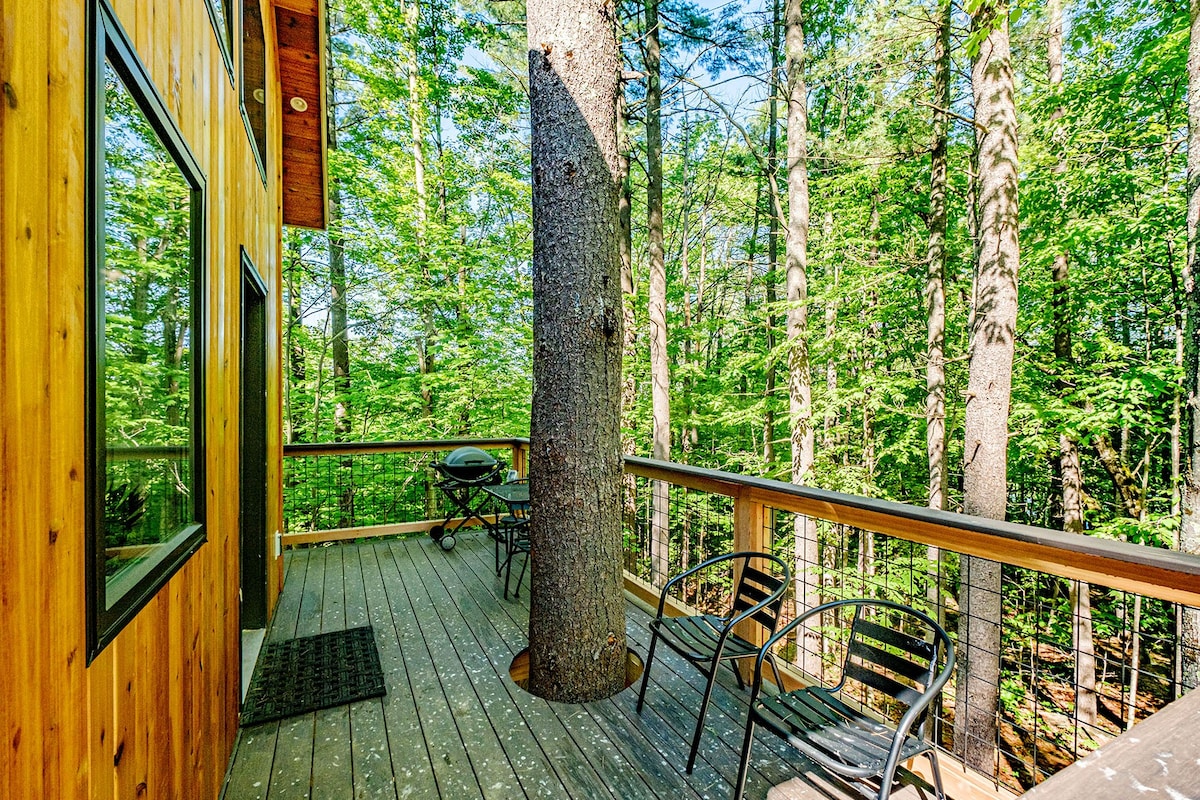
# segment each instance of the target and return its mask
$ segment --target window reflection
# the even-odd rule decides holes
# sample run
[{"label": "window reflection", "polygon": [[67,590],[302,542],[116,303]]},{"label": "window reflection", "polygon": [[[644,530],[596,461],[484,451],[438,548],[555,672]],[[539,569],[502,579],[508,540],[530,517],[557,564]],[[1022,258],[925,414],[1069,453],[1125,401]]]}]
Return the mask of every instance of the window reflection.
[{"label": "window reflection", "polygon": [[243,7],[242,26],[243,41],[242,100],[260,165],[265,169],[266,157],[266,59],[265,34],[259,0],[242,0]]},{"label": "window reflection", "polygon": [[190,226],[191,191],[187,181],[110,63],[105,62],[104,173],[103,348],[98,369],[105,449],[104,502],[105,589],[109,609],[172,548],[174,541],[195,518],[190,457],[192,446],[191,348],[192,286]]}]

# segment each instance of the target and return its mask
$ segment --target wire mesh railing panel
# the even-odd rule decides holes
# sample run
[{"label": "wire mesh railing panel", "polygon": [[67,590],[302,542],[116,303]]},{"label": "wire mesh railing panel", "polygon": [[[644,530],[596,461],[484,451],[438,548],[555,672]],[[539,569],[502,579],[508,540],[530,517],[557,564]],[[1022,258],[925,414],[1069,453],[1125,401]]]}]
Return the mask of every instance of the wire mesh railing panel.
[{"label": "wire mesh railing panel", "polygon": [[[951,635],[958,652],[958,668],[930,714],[927,736],[947,752],[1000,785],[1021,792],[1096,749],[1196,685],[1200,664],[1197,635],[1180,636],[1187,624],[1200,635],[1200,610],[1022,567],[983,560],[872,531],[776,509],[762,509],[762,549],[788,561],[794,576],[784,601],[781,627],[808,608],[837,599],[868,598],[894,601],[927,613]],[[625,569],[657,587],[684,569],[736,548],[733,498],[639,477],[626,482]],[[775,655],[795,670],[830,685],[838,682],[850,627],[846,618],[827,615],[797,629],[780,644]],[[672,598],[705,611],[726,608],[734,576],[727,571],[672,591]],[[892,698],[862,687],[853,699],[884,716],[894,712]]]},{"label": "wire mesh railing panel", "polygon": [[[625,569],[632,574],[659,587],[670,577],[702,563],[711,557],[731,552],[733,540],[733,500],[726,496],[697,491],[673,484],[638,477],[626,483],[624,539]],[[680,585],[675,593],[676,599],[707,612],[727,605],[732,583],[732,572],[710,571]]]},{"label": "wire mesh railing panel", "polygon": [[[451,506],[437,486],[440,477],[433,465],[445,455],[446,451],[357,451],[348,446],[344,452],[292,455],[284,458],[284,522],[287,533],[342,529],[442,519],[451,514]],[[483,448],[492,456],[507,463],[510,457],[509,448]]]}]

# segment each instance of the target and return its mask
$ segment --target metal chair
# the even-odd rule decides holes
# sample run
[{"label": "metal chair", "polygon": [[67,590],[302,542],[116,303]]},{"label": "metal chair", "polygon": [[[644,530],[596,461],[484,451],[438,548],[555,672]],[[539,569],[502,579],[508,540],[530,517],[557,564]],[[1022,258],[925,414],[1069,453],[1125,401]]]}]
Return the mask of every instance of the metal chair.
[{"label": "metal chair", "polygon": [[512,562],[517,553],[522,553],[526,556],[523,560],[516,587],[513,593],[513,598],[519,598],[520,584],[528,567],[531,550],[529,537],[530,527],[530,518],[526,507],[523,516],[519,517],[516,523],[506,529],[508,534],[508,542],[507,547],[508,553],[505,563],[505,581],[504,596],[507,600],[510,589]]},{"label": "metal chair", "polygon": [[[769,637],[777,626],[783,597],[791,578],[790,568],[784,560],[770,554],[757,552],[739,552],[712,558],[670,579],[662,589],[656,617],[650,624],[652,638],[645,664],[636,712],[641,713],[657,644],[662,641],[698,668],[707,678],[686,769],[690,775],[693,769],[718,668],[722,662],[729,662],[741,689],[746,687],[735,661],[759,656],[759,646],[733,632],[742,621],[760,625]],[[729,605],[724,613],[674,617],[663,616],[668,592],[686,578],[726,562],[734,571],[735,582]]]},{"label": "metal chair", "polygon": [[[843,777],[859,780],[879,776],[878,800],[888,799],[900,764],[921,754],[929,758],[937,798],[945,800],[936,749],[925,737],[928,710],[954,672],[954,646],[948,634],[927,614],[897,603],[869,598],[829,602],[809,610],[774,634],[763,646],[756,660],[745,738],[733,798],[742,800],[755,726],[759,724],[779,736],[823,768]],[[776,694],[762,693],[762,671],[764,660],[772,660],[771,649],[806,621],[830,611],[843,613],[852,608],[853,616],[839,681],[831,686],[816,685]],[[864,696],[881,699],[899,720],[891,725],[865,713],[847,689],[855,685],[865,688]]]},{"label": "metal chair", "polygon": [[[514,539],[522,529],[528,536],[529,512],[529,503],[509,503],[507,513],[498,519],[494,536],[495,562],[496,576],[501,575],[512,556]],[[516,471],[509,469],[504,481],[504,485],[521,484],[528,484],[528,478],[521,478]],[[503,544],[505,552],[504,560],[501,559],[501,548]]]}]

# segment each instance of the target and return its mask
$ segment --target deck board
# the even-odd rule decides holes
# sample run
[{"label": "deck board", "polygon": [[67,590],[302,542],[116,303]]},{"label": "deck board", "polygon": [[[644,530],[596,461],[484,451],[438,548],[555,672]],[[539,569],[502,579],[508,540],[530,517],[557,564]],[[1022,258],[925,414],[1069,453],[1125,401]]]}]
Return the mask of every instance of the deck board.
[{"label": "deck board", "polygon": [[[509,662],[527,643],[528,578],[519,600],[503,599],[503,580],[495,575],[491,541],[471,533],[448,554],[424,538],[380,540],[288,551],[284,589],[268,634],[267,642],[373,624],[388,692],[387,696],[242,730],[223,796],[228,800],[459,798],[520,799],[729,798],[742,740],[745,696],[727,669],[718,682],[694,774],[683,771],[702,689],[700,673],[665,647],[657,653],[643,713],[636,714],[636,685],[608,700],[578,705],[551,703],[520,690],[508,677]],[[820,787],[799,756],[771,736],[757,737],[746,797],[755,800]],[[644,656],[649,642],[648,613],[631,603],[626,607],[629,645]]]}]

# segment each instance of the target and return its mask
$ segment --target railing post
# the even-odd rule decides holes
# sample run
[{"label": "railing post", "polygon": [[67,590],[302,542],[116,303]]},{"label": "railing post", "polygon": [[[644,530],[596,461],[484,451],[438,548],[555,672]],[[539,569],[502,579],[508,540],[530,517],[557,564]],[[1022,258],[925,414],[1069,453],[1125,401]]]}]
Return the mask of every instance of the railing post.
[{"label": "railing post", "polygon": [[[760,503],[750,500],[748,492],[743,488],[734,498],[734,539],[733,548],[735,552],[748,551],[767,552],[767,540],[765,524],[765,507]],[[735,633],[755,645],[762,645],[767,637],[761,626],[748,620],[739,624],[735,629]],[[748,659],[741,659],[737,664],[744,680],[750,681],[753,677],[753,663]],[[741,575],[734,575],[735,584]]]},{"label": "railing post", "polygon": [[519,478],[523,478],[527,477],[526,449],[524,443],[513,441],[511,448],[511,467],[517,474]]}]

